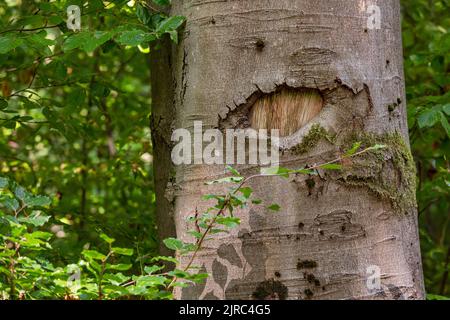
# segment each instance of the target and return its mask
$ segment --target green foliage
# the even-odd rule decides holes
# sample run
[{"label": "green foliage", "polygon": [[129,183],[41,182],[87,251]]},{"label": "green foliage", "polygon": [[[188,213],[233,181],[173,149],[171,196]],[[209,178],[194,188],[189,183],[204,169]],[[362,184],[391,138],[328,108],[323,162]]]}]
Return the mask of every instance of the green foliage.
[{"label": "green foliage", "polygon": [[426,289],[430,293],[427,298],[450,295],[450,280],[448,276],[450,265],[450,235],[448,231],[450,220],[450,174],[449,165],[450,145],[449,114],[450,102],[450,57],[448,53],[450,49],[450,2],[446,0],[429,1],[425,0],[403,0],[402,4],[403,14],[403,36],[408,114],[412,151],[418,167],[418,181],[417,198],[419,205],[419,210],[421,243]]},{"label": "green foliage", "polygon": [[[158,9],[143,2],[114,1],[107,4],[101,1],[1,1],[0,9],[0,174],[5,175],[0,178],[2,215],[2,228],[8,228],[1,236],[24,236],[32,247],[22,244],[18,253],[12,245],[26,240],[1,238],[9,260],[0,266],[6,273],[12,260],[22,268],[47,270],[39,279],[33,272],[17,272],[17,285],[14,292],[4,286],[10,286],[10,275],[2,274],[0,292],[12,298],[98,298],[109,299],[133,295],[149,298],[167,298],[172,294],[156,286],[160,278],[148,278],[143,269],[170,258],[158,257],[154,217],[154,194],[152,164],[152,150],[148,119],[150,113],[149,102],[149,71],[141,67],[147,64],[150,43],[167,35],[177,41],[177,29],[184,23],[184,18],[168,16]],[[76,4],[81,6],[81,31],[68,30],[66,24],[68,4]],[[66,291],[67,272],[75,267],[81,269],[81,287],[76,291]],[[46,232],[47,238],[39,238],[37,231]],[[167,5],[170,1],[154,1],[158,5]],[[43,196],[34,196],[35,193],[51,195],[51,199]],[[124,288],[123,283],[128,281],[134,283]],[[172,282],[169,276],[164,284]]]},{"label": "green foliage", "polygon": [[[49,212],[50,198],[34,195],[6,178],[0,177],[0,255],[0,299],[115,299],[136,297],[148,299],[170,299],[172,295],[170,288],[179,285],[186,285],[186,282],[198,282],[204,279],[206,275],[177,270],[167,273],[161,273],[164,267],[155,263],[166,260],[174,262],[173,258],[156,256],[150,260],[148,265],[143,264],[144,257],[135,254],[133,249],[113,246],[116,240],[103,233],[98,237],[104,242],[103,249],[84,249],[81,253],[81,259],[65,266],[56,266],[51,262],[54,251],[51,244],[54,234],[46,231],[50,217],[44,213]],[[189,252],[195,250],[195,246],[184,244],[176,239],[167,239],[166,243],[171,249]],[[131,272],[134,266],[139,268],[139,272]],[[186,281],[182,283],[176,279]]]}]

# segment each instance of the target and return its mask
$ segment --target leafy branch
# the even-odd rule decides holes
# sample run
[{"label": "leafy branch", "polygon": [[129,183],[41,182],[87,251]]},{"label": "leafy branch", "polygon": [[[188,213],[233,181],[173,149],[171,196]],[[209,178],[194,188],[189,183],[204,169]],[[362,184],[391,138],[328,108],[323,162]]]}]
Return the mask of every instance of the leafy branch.
[{"label": "leafy branch", "polygon": [[[189,260],[182,270],[183,273],[188,272],[191,268],[208,235],[212,233],[221,232],[226,232],[226,230],[215,228],[219,226],[223,226],[231,228],[240,224],[240,220],[233,215],[234,209],[238,207],[243,208],[248,205],[250,201],[254,204],[259,204],[261,200],[250,200],[253,190],[247,186],[249,182],[257,178],[268,177],[278,177],[288,178],[292,175],[302,174],[311,175],[316,174],[317,170],[321,169],[328,170],[341,170],[343,167],[342,163],[347,159],[360,156],[368,152],[379,150],[386,147],[383,145],[375,145],[359,151],[361,143],[357,141],[349,150],[339,157],[333,160],[320,164],[308,167],[297,169],[291,169],[280,167],[273,167],[262,169],[260,174],[244,177],[235,169],[229,166],[227,168],[234,176],[224,178],[207,183],[208,185],[220,183],[232,183],[238,185],[232,189],[225,195],[208,195],[203,198],[206,200],[214,199],[218,202],[214,207],[210,207],[202,217],[198,218],[198,212],[196,212],[194,217],[189,218],[188,221],[193,222],[197,228],[188,232],[197,239],[195,244],[184,243],[180,240],[172,238],[163,241],[169,249],[177,250],[182,255],[191,253]],[[168,289],[174,285],[178,279],[175,275],[172,280],[166,288]],[[267,208],[276,211],[280,209],[280,205],[274,204]],[[215,211],[217,212],[212,216],[208,213]],[[202,228],[204,232],[199,232]]]}]

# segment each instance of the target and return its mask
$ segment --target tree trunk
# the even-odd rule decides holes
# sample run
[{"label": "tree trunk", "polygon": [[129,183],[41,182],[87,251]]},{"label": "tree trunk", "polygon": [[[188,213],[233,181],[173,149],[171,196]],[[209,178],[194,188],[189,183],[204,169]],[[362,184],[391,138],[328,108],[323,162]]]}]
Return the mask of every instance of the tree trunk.
[{"label": "tree trunk", "polygon": [[[400,6],[398,0],[380,0],[376,2],[381,10],[379,30],[372,22],[371,0],[263,0],[259,1],[207,0],[173,1],[171,13],[186,16],[188,22],[180,35],[180,45],[175,45],[166,40],[157,48],[153,48],[152,64],[153,112],[152,119],[159,230],[162,238],[173,235],[175,224],[177,237],[186,241],[193,241],[186,231],[193,228],[186,218],[209,207],[200,196],[225,190],[224,186],[207,186],[203,183],[225,176],[225,165],[194,165],[174,166],[169,158],[172,149],[171,134],[175,128],[185,128],[193,132],[194,121],[202,121],[204,129],[266,128],[281,130],[281,167],[299,168],[333,160],[359,140],[364,147],[382,143],[386,148],[354,158],[340,171],[319,171],[319,175],[311,177],[300,175],[286,179],[275,177],[257,179],[250,182],[256,196],[268,204],[277,203],[282,207],[278,213],[271,213],[263,207],[255,205],[237,212],[243,225],[229,234],[218,234],[206,243],[194,263],[211,274],[206,283],[176,291],[178,299],[422,299],[424,294],[418,234],[415,188],[415,167],[409,148],[405,101],[400,22]],[[256,165],[238,165],[237,169],[245,176],[260,172]],[[181,262],[186,264],[189,257],[184,257]],[[381,282],[377,286],[377,272]]]}]

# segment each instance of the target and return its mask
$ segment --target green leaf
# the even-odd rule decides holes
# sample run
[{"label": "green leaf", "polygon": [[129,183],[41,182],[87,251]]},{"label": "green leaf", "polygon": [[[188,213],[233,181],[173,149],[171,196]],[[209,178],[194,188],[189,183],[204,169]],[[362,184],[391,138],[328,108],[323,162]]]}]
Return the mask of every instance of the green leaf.
[{"label": "green leaf", "polygon": [[136,282],[136,287],[148,287],[163,286],[167,280],[166,278],[162,276],[157,276],[148,275],[144,276],[134,277],[134,278]]},{"label": "green leaf", "polygon": [[0,188],[7,188],[9,184],[9,179],[5,177],[0,177]]},{"label": "green leaf", "polygon": [[261,174],[264,175],[276,175],[280,176],[284,178],[288,178],[290,173],[292,173],[292,170],[286,168],[280,167],[267,167],[265,168],[261,168]]},{"label": "green leaf", "polygon": [[115,40],[117,42],[122,45],[135,46],[139,45],[145,42],[150,42],[156,40],[156,35],[139,29],[134,29],[136,30],[131,30],[122,32]]},{"label": "green leaf", "polygon": [[174,270],[169,272],[168,274],[169,276],[173,276],[182,279],[186,279],[190,277],[190,274],[187,272],[182,270],[176,269]]},{"label": "green leaf", "polygon": [[147,25],[151,20],[151,16],[148,10],[144,6],[139,3],[138,3],[136,7],[136,14],[139,20],[140,21],[144,24]]},{"label": "green leaf", "polygon": [[193,236],[197,239],[198,239],[202,238],[203,234],[197,231],[191,230],[187,232],[189,233],[187,234],[189,234]]},{"label": "green leaf", "polygon": [[90,36],[86,42],[83,46],[83,50],[87,52],[91,52],[95,50],[95,49],[103,44],[112,38],[113,34],[112,32],[104,31],[96,31],[92,33],[90,33]]},{"label": "green leaf", "polygon": [[31,238],[41,239],[47,241],[51,239],[53,235],[52,233],[40,231],[34,231],[33,233],[29,234]]},{"label": "green leaf", "polygon": [[240,177],[241,175],[237,170],[232,167],[228,165],[226,166],[226,170],[233,174],[235,176]]},{"label": "green leaf", "polygon": [[64,41],[63,47],[64,51],[72,50],[76,48],[80,48],[86,52],[91,52],[106,42],[111,39],[115,32],[105,31],[96,31],[92,32],[86,31],[82,31],[66,38],[65,43]]},{"label": "green leaf", "polygon": [[88,36],[89,38],[88,32],[79,32],[81,33],[74,34],[66,38],[66,39],[63,45],[63,51],[67,51],[82,47],[87,40]]},{"label": "green leaf", "polygon": [[442,108],[442,111],[446,114],[450,116],[450,103],[445,104]]},{"label": "green leaf", "polygon": [[448,137],[450,138],[450,125],[446,116],[443,112],[439,112],[440,116],[440,120],[441,124],[445,131]]},{"label": "green leaf", "polygon": [[52,201],[49,197],[45,196],[37,195],[39,196],[35,196],[27,197],[24,202],[28,207],[43,206],[47,206],[51,204],[52,202]]},{"label": "green leaf", "polygon": [[418,118],[418,124],[420,128],[432,127],[433,126],[438,122],[440,118],[439,113],[436,109],[433,108],[425,111],[420,114]]},{"label": "green leaf", "polygon": [[4,198],[0,203],[1,204],[8,209],[14,211],[18,210],[20,205],[18,201],[14,198]]},{"label": "green leaf", "polygon": [[20,186],[16,186],[16,187],[14,191],[15,196],[19,199],[23,201],[25,201],[25,197],[26,198],[33,196],[27,192],[24,188]]},{"label": "green leaf", "polygon": [[174,30],[166,32],[170,35],[170,38],[174,43],[178,44],[179,40],[178,39],[178,31]]},{"label": "green leaf", "polygon": [[82,254],[85,258],[90,259],[102,260],[106,259],[106,256],[103,254],[95,250],[84,250],[83,249]]},{"label": "green leaf", "polygon": [[427,300],[450,300],[450,297],[447,297],[439,295],[431,294],[427,294],[426,296]]},{"label": "green leaf", "polygon": [[217,200],[223,202],[225,200],[224,196],[220,195],[210,194],[205,194],[207,195],[203,195],[202,198],[204,200],[213,200],[211,199]]},{"label": "green leaf", "polygon": [[162,261],[171,262],[175,264],[179,263],[177,259],[173,257],[162,256],[158,256],[153,258],[152,257],[151,261],[154,262]]},{"label": "green leaf", "polygon": [[111,244],[116,241],[115,240],[114,238],[110,238],[110,237],[103,233],[101,233],[100,236],[100,238],[104,240],[106,242],[110,244]]},{"label": "green leaf", "polygon": [[342,170],[342,165],[338,164],[324,164],[319,167],[325,170]]},{"label": "green leaf", "polygon": [[246,199],[250,198],[251,194],[253,193],[253,189],[250,187],[243,187],[239,189],[239,193],[240,191]]},{"label": "green leaf", "polygon": [[171,31],[175,31],[178,28],[184,23],[185,19],[185,17],[181,16],[170,16],[164,20],[159,24],[157,28],[157,32],[161,34],[164,33]]},{"label": "green leaf", "polygon": [[172,250],[178,250],[182,249],[184,245],[182,241],[175,238],[166,238],[168,239],[164,239],[163,242],[167,248],[168,248]]},{"label": "green leaf", "polygon": [[106,264],[105,268],[109,270],[126,271],[132,268],[132,264],[116,264],[112,265],[110,264]]},{"label": "green leaf", "polygon": [[0,110],[3,110],[7,108],[8,106],[8,101],[3,98],[0,97]]},{"label": "green leaf", "polygon": [[350,156],[354,155],[359,149],[362,143],[360,142],[355,142],[352,146],[352,148],[345,153],[345,156],[349,157]]},{"label": "green leaf", "polygon": [[229,228],[234,228],[241,224],[241,220],[239,218],[235,217],[227,216],[228,217],[218,216],[216,219],[216,223],[222,225],[224,225]]},{"label": "green leaf", "polygon": [[365,150],[370,151],[374,151],[387,148],[387,146],[385,145],[379,144],[375,144],[375,145],[370,147]]},{"label": "green leaf", "polygon": [[45,31],[41,31],[41,32],[30,35],[26,38],[26,41],[30,43],[32,46],[37,47],[47,47],[53,45],[55,45],[55,40],[49,39],[47,37],[47,32]]},{"label": "green leaf", "polygon": [[282,208],[277,204],[272,204],[266,208],[270,209],[268,210],[276,211],[276,212],[280,210]]},{"label": "green leaf", "polygon": [[0,54],[5,54],[21,45],[23,42],[22,38],[18,38],[17,36],[12,36],[9,35],[5,36],[0,36]]},{"label": "green leaf", "polygon": [[123,248],[113,247],[111,250],[115,253],[121,255],[129,256],[133,255],[133,249],[127,248]]},{"label": "green leaf", "polygon": [[148,274],[151,274],[161,270],[164,269],[164,266],[160,266],[155,265],[151,266],[148,266],[144,267],[144,272]]},{"label": "green leaf", "polygon": [[83,106],[86,96],[86,91],[82,88],[75,88],[67,95],[66,100],[66,105],[69,107],[79,107]]},{"label": "green leaf", "polygon": [[42,214],[38,211],[33,211],[29,216],[25,217],[20,217],[17,219],[21,222],[31,224],[37,227],[42,226],[49,221],[50,217]]},{"label": "green leaf", "polygon": [[20,186],[16,186],[15,190],[14,191],[15,196],[23,202],[26,206],[31,207],[42,206],[46,206],[50,205],[52,201],[49,197],[45,196],[41,196],[39,195],[35,196]]}]

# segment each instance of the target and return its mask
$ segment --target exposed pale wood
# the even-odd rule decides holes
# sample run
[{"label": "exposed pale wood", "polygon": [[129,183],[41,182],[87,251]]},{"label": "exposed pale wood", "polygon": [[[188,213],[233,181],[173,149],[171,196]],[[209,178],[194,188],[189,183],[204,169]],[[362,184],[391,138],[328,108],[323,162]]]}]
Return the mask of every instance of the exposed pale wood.
[{"label": "exposed pale wood", "polygon": [[280,129],[280,136],[287,136],[293,134],[319,114],[323,107],[323,99],[318,91],[313,89],[305,89],[297,90],[284,88],[279,91],[259,98],[251,108],[250,121],[252,128],[257,129]]}]

